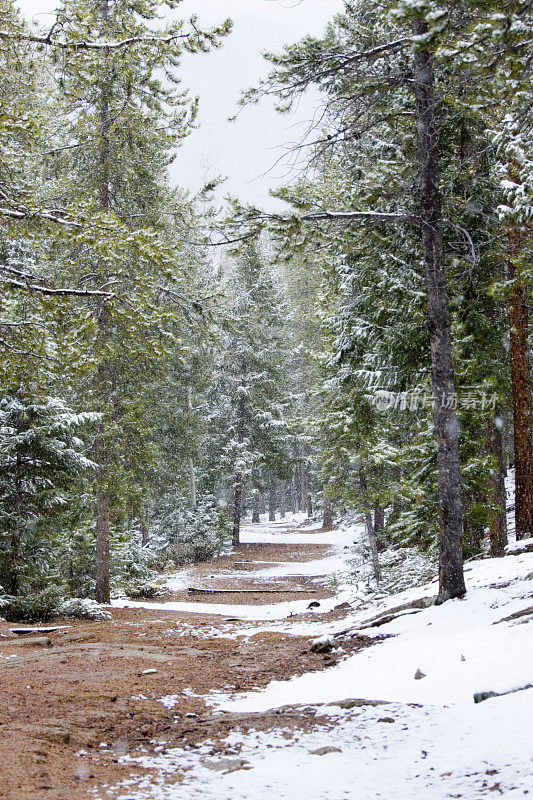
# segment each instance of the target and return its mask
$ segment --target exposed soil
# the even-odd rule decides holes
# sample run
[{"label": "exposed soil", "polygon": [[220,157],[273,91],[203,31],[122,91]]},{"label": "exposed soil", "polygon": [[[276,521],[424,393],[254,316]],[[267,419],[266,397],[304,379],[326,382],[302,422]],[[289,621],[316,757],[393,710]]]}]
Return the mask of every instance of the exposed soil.
[{"label": "exposed soil", "polygon": [[[216,689],[244,691],[309,671],[327,668],[346,654],[366,646],[372,641],[363,636],[341,640],[342,652],[324,655],[310,651],[310,639],[272,632],[246,635],[251,623],[229,622],[222,617],[144,609],[113,609],[113,622],[94,623],[68,620],[58,621],[70,628],[48,635],[50,646],[30,644],[8,632],[11,625],[0,622],[0,765],[0,799],[5,800],[76,800],[87,797],[91,788],[114,784],[128,777],[132,768],[119,763],[120,756],[152,750],[157,742],[167,747],[212,740],[214,752],[228,750],[220,741],[237,722],[241,728],[279,725],[280,715],[214,715],[202,696]],[[329,549],[319,545],[271,545],[243,545],[237,553],[213,563],[194,566],[195,582],[209,574],[222,586],[253,586],[253,576],[232,576],[234,560],[303,561],[326,555]],[[295,598],[289,588],[309,588],[309,578],[282,579],[287,592],[281,595],[213,595],[214,603],[270,603]],[[316,725],[315,713],[308,709],[292,709],[283,714],[283,727]],[[332,593],[313,581],[318,593],[308,597],[314,600]],[[167,708],[159,699],[176,694],[174,708]],[[345,611],[339,609],[322,618],[341,618]],[[214,631],[237,638],[209,638]]]}]

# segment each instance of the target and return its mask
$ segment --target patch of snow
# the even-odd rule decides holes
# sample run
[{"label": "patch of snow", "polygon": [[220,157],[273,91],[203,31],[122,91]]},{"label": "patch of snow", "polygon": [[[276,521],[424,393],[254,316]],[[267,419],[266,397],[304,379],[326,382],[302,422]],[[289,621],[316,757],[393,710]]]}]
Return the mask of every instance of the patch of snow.
[{"label": "patch of snow", "polygon": [[344,530],[325,531],[316,528],[316,525],[305,528],[301,527],[294,531],[279,530],[271,523],[267,525],[244,525],[241,530],[240,539],[242,544],[265,544],[312,544],[348,546],[353,544],[356,533],[359,529],[358,525]]},{"label": "patch of snow", "polygon": [[[359,797],[365,800],[447,800],[451,797],[479,798],[503,795],[507,798],[522,798],[531,788],[531,738],[527,735],[516,736],[517,731],[528,732],[533,711],[533,690],[519,698],[516,694],[467,708],[416,708],[395,704],[334,715],[331,726],[321,726],[307,733],[278,730],[243,734],[237,731],[227,736],[227,744],[238,749],[238,765],[232,770],[230,758],[221,758],[180,748],[162,754],[134,759],[126,757],[121,761],[154,770],[156,774],[130,778],[115,789],[117,800],[189,800],[200,797],[204,800],[254,800],[266,793],[281,800],[346,800]],[[179,783],[167,782],[167,776],[184,775]],[[332,744],[339,752],[326,752]]]},{"label": "patch of snow", "polygon": [[287,601],[282,603],[254,606],[243,604],[230,605],[209,603],[191,602],[173,602],[155,603],[140,601],[132,601],[123,599],[112,601],[112,607],[119,608],[138,608],[191,613],[206,615],[216,615],[245,620],[271,620],[282,619],[304,613],[326,613],[333,609],[335,605],[344,600],[342,594],[329,598],[320,600],[320,608],[308,610],[309,599],[303,600]]},{"label": "patch of snow", "polygon": [[[476,561],[466,565],[467,597],[421,610],[409,608],[385,626],[366,628],[367,621],[422,597],[436,596],[436,582],[388,596],[357,592],[345,578],[352,552],[343,548],[362,534],[358,528],[334,536],[338,551],[324,560],[335,566],[340,588],[336,596],[322,601],[315,617],[293,620],[290,615],[307,609],[308,600],[254,607],[196,603],[139,605],[238,617],[241,622],[209,629],[209,636],[249,637],[259,632],[280,631],[327,640],[333,633],[343,631],[373,637],[389,636],[326,670],[304,674],[287,681],[274,681],[264,689],[238,694],[233,685],[221,688],[203,699],[217,711],[261,713],[286,705],[301,704],[319,713],[322,721],[309,732],[284,728],[282,713],[274,731],[232,730],[225,743],[237,756],[217,755],[206,741],[201,748],[179,748],[139,758],[124,756],[124,762],[154,770],[145,776],[134,775],[112,790],[117,800],[254,800],[266,792],[280,800],[347,800],[358,796],[367,800],[449,800],[450,796],[472,799],[494,796],[521,798],[531,790],[533,771],[533,740],[530,732],[533,709],[533,688],[474,704],[473,694],[482,691],[507,692],[533,683],[533,614],[506,619],[531,607],[533,594],[533,553],[521,552],[512,557]],[[353,606],[344,619],[324,624],[319,615],[345,599]],[[316,534],[289,534],[269,527],[251,534],[271,542],[273,537],[305,536],[305,544]],[[254,574],[276,579],[295,569],[296,564],[278,564]],[[336,704],[349,697],[385,701],[385,705],[346,708]],[[297,564],[298,574],[319,576],[331,573],[314,561]],[[168,695],[159,702],[172,704],[193,690],[184,690],[181,695]],[[268,623],[262,626],[246,624],[255,620]],[[187,623],[178,624],[189,635]],[[425,677],[414,680],[419,670]]]}]

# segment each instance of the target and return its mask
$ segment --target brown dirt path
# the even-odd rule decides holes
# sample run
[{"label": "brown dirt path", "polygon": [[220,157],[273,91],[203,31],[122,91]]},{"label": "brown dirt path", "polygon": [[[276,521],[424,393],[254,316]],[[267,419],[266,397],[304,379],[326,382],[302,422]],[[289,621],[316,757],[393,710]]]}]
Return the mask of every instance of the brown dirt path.
[{"label": "brown dirt path", "polygon": [[[275,632],[246,635],[251,623],[235,622],[229,627],[224,617],[140,609],[113,609],[113,622],[96,623],[62,620],[70,629],[50,635],[51,646],[26,645],[9,632],[10,624],[0,622],[0,799],[7,800],[79,800],[90,796],[89,790],[126,779],[132,769],[119,762],[120,756],[152,750],[158,742],[164,747],[191,745],[210,737],[215,751],[226,752],[220,740],[235,722],[230,715],[214,716],[202,697],[214,689],[246,690],[334,664],[338,657],[310,652],[310,639]],[[244,545],[233,555],[191,569],[196,581],[209,576],[224,585],[233,580],[240,586],[253,584],[253,577],[246,572],[235,576],[235,560],[304,561],[327,555],[329,548],[319,545],[268,545]],[[294,598],[290,589],[310,587],[308,578],[292,579],[285,595],[224,595],[213,602],[234,603],[272,603]],[[370,643],[366,636],[343,641],[344,653],[354,652]],[[270,714],[249,721],[253,728],[276,723]],[[296,713],[294,725],[314,724],[314,715]],[[312,583],[318,590],[309,600],[332,595],[326,586]],[[161,697],[176,695],[173,709],[161,704]],[[342,618],[346,611],[340,609],[322,617],[326,619]],[[230,627],[233,638],[215,638],[212,634],[225,635]]]}]

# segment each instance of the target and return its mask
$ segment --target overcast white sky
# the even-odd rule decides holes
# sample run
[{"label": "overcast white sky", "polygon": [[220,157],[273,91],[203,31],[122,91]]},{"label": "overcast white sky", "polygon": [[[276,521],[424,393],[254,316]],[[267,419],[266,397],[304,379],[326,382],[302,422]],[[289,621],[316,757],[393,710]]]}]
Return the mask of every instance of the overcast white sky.
[{"label": "overcast white sky", "polygon": [[[268,198],[269,189],[287,182],[287,166],[273,166],[283,152],[283,145],[297,139],[306,121],[312,118],[316,99],[309,97],[292,116],[278,116],[268,102],[245,109],[233,124],[226,120],[235,113],[240,90],[254,84],[269,66],[261,57],[262,50],[279,51],[283,45],[297,40],[306,34],[320,35],[333,15],[344,7],[342,0],[291,0],[184,0],[175,13],[184,18],[195,12],[207,26],[230,16],[235,22],[234,32],[226,39],[222,49],[209,54],[185,57],[182,68],[183,85],[200,96],[200,128],[184,142],[173,165],[171,177],[174,182],[194,190],[199,189],[208,177],[221,173],[228,177],[222,192],[238,196],[242,200],[260,205],[273,204]],[[46,26],[47,16],[57,4],[57,0],[19,0],[19,4],[26,16]]]}]

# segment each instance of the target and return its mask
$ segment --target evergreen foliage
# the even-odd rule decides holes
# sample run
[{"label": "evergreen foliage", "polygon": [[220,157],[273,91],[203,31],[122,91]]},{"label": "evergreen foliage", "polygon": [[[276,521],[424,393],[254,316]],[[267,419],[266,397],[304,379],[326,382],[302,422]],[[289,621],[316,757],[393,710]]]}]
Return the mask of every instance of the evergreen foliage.
[{"label": "evergreen foliage", "polygon": [[[320,39],[309,36],[268,57],[272,71],[243,101],[273,97],[281,113],[289,111],[311,86],[323,101],[304,173],[277,193],[291,211],[273,215],[235,203],[224,234],[239,247],[213,259],[204,234],[214,220],[208,190],[196,198],[169,184],[167,172],[182,139],[195,131],[198,103],[180,84],[180,58],[219,47],[231,29],[230,20],[203,31],[195,18],[165,24],[165,12],[180,8],[180,0],[63,0],[53,26],[42,33],[27,25],[10,0],[0,0],[0,573],[2,613],[12,619],[44,619],[61,610],[61,598],[70,595],[72,613],[91,612],[90,596],[107,603],[112,593],[154,593],[157,573],[191,561],[213,558],[238,541],[242,515],[302,510],[312,517],[324,502],[324,516],[357,512],[367,525],[374,577],[379,578],[379,557],[399,572],[398,548],[408,548],[410,571],[426,572],[440,545],[441,568],[454,560],[454,588],[441,587],[440,599],[462,594],[461,556],[503,555],[507,536],[503,482],[508,465],[517,467],[516,536],[533,535],[533,408],[529,359],[528,290],[531,277],[533,156],[531,142],[530,3],[475,1],[441,6],[430,0],[348,0]],[[436,386],[448,387],[450,395],[435,397]]]}]

